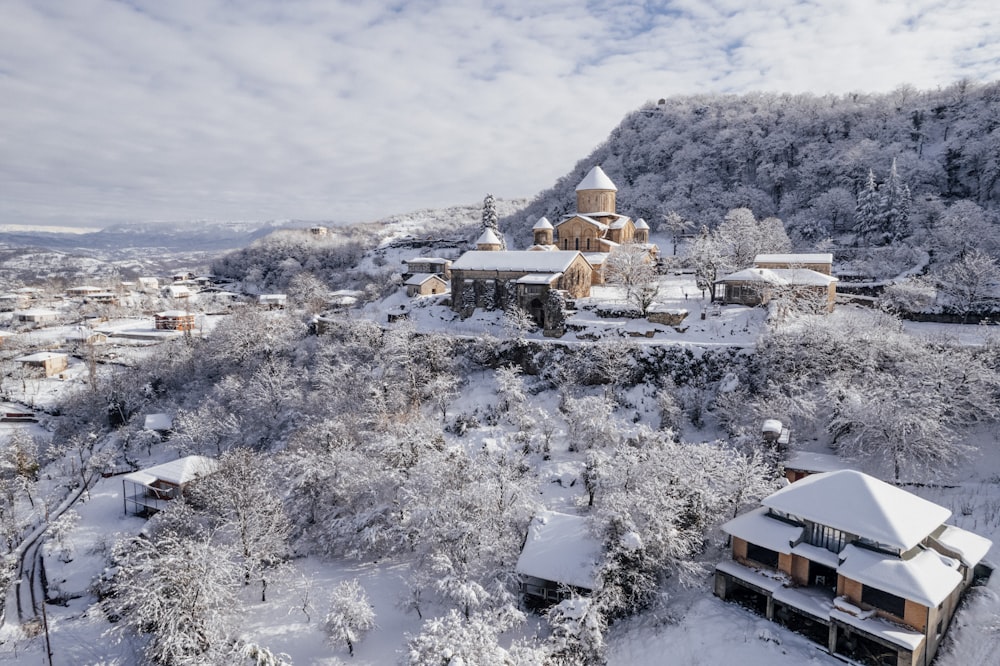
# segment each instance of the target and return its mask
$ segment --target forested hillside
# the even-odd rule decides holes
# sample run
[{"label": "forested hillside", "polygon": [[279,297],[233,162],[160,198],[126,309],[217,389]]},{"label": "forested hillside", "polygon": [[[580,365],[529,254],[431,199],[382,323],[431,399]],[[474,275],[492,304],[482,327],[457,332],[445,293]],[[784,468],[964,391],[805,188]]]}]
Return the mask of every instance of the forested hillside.
[{"label": "forested hillside", "polygon": [[592,165],[600,164],[618,187],[618,211],[657,225],[672,210],[691,223],[691,229],[717,226],[728,210],[748,206],[758,218],[781,217],[796,244],[804,248],[854,228],[857,203],[867,185],[870,170],[879,189],[889,180],[894,159],[900,185],[909,191],[905,228],[893,236],[915,238],[917,243],[948,207],[964,199],[984,210],[987,221],[995,225],[1000,201],[1000,83],[978,85],[962,81],[940,90],[920,91],[906,85],[890,93],[815,96],[768,93],[674,97],[646,105],[625,117],[607,140],[523,210],[504,219],[501,225],[524,245],[530,243],[530,226],[542,214],[555,221],[575,207],[574,188]]}]

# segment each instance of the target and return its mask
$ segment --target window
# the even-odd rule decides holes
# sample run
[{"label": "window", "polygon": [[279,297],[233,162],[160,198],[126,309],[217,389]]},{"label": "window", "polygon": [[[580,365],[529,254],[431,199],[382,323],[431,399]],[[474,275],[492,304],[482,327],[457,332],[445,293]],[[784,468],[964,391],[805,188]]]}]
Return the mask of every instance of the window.
[{"label": "window", "polygon": [[747,558],[763,565],[774,568],[778,568],[779,555],[776,551],[748,542],[747,545]]},{"label": "window", "polygon": [[900,618],[904,618],[905,608],[905,599],[876,588],[864,585],[862,589],[862,602],[876,608],[880,609]]},{"label": "window", "polygon": [[586,249],[589,251],[591,248],[591,239],[588,237],[586,240]]},{"label": "window", "polygon": [[824,525],[814,523],[809,527],[806,540],[809,544],[826,549],[835,553],[840,553],[846,545],[848,541],[847,537],[844,532]]},{"label": "window", "polygon": [[578,237],[574,239],[575,241],[575,250],[579,250],[580,248],[580,240]]},{"label": "window", "polygon": [[563,250],[568,250],[568,244],[569,246],[568,240],[569,239],[563,239]]}]

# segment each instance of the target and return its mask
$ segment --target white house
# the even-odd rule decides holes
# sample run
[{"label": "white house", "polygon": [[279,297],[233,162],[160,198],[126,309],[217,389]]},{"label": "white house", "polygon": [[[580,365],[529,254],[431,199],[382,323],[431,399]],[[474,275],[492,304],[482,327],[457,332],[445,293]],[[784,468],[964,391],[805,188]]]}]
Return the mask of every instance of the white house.
[{"label": "white house", "polygon": [[123,477],[123,499],[125,514],[133,514],[147,517],[165,508],[167,502],[178,497],[190,482],[200,477],[214,473],[219,468],[216,460],[202,456],[188,456],[172,461],[128,474]]}]

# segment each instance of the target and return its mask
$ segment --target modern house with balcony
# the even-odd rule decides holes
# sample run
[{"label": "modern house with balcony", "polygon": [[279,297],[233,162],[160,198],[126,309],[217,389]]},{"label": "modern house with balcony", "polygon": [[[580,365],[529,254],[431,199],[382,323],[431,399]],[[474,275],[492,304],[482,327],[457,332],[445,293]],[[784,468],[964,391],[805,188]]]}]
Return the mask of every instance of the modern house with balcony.
[{"label": "modern house with balcony", "polygon": [[733,600],[827,647],[828,652],[876,666],[928,666],[932,661],[964,591],[978,578],[989,576],[992,568],[982,563],[993,542],[947,523],[952,511],[857,471],[842,470],[810,475],[763,499],[762,506],[727,522],[722,528],[731,537],[732,558],[716,565],[715,592],[722,599]]}]

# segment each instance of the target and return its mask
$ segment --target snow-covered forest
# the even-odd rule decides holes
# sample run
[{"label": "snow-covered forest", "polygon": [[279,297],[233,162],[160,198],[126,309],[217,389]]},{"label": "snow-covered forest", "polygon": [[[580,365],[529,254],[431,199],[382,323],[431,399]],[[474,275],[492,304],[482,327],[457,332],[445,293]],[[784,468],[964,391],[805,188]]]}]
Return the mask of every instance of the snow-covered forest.
[{"label": "snow-covered forest", "polygon": [[[481,230],[478,207],[431,211],[332,232],[322,240],[284,229],[215,260],[212,271],[252,292],[287,291],[288,308],[232,307],[196,334],[124,351],[80,380],[32,392],[41,423],[0,429],[0,520],[4,598],[0,662],[75,664],[655,664],[671,649],[680,663],[838,664],[807,640],[713,598],[709,572],[728,551],[720,526],[781,486],[782,452],[761,441],[761,422],[778,417],[792,430],[792,448],[826,453],[951,508],[959,525],[1000,540],[1000,336],[992,325],[918,325],[897,316],[928,297],[966,314],[995,305],[1000,157],[995,120],[999,87],[958,84],[942,91],[822,98],[767,95],[671,99],[633,112],[595,153],[533,202],[497,202],[508,243],[526,247],[534,220],[567,213],[584,166],[599,163],[619,182],[619,209],[655,222],[668,273],[643,274],[643,315],[655,300],[691,308],[693,322],[650,337],[596,325],[579,336],[546,339],[521,312],[488,312],[460,321],[436,296],[409,298],[402,289],[401,258],[459,254]],[[878,269],[879,299],[820,315],[810,308],[728,306],[722,314],[701,300],[704,287],[758,252],[833,250],[838,265]],[[600,553],[597,589],[537,613],[522,603],[515,567],[533,517],[545,509],[581,516]],[[214,458],[219,468],[147,521],[123,512],[121,474],[189,454]],[[941,665],[969,664],[1000,647],[1000,582],[972,592],[937,660]],[[29,383],[10,374],[0,386],[6,399],[26,399]],[[27,574],[38,552],[44,560],[46,604]],[[605,289],[625,311],[631,294],[622,278]],[[146,427],[151,413],[173,417],[168,434]],[[329,307],[337,291],[352,292],[354,307]],[[389,323],[403,303],[410,317]]]}]

